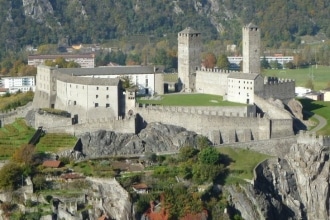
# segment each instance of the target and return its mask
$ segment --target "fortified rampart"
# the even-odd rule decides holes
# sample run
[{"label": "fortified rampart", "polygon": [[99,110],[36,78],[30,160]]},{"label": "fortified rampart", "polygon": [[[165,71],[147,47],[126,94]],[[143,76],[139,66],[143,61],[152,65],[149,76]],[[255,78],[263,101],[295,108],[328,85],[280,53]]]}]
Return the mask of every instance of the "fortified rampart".
[{"label": "fortified rampart", "polygon": [[265,140],[270,138],[269,127],[270,129],[270,120],[266,118],[262,118],[259,116],[255,117],[251,115],[251,118],[246,113],[232,112],[234,113],[212,110],[203,110],[196,108],[165,107],[155,106],[149,106],[147,107],[137,108],[136,111],[141,118],[142,121],[137,121],[142,125],[147,123],[156,122],[160,122],[166,124],[170,124],[183,127],[187,129],[208,137],[214,144],[218,144],[258,140]]},{"label": "fortified rampart", "polygon": [[297,136],[297,143],[300,144],[312,145],[318,144],[321,146],[326,146],[330,147],[330,136],[326,136],[320,135],[317,136],[315,133],[311,133],[306,131],[300,131],[298,135]]},{"label": "fortified rampart", "polygon": [[295,98],[295,81],[290,79],[280,79],[276,77],[266,77],[265,79],[264,88],[262,96],[265,99],[273,98],[274,99],[279,99],[283,101],[284,103],[288,103],[288,101],[294,98]]},{"label": "fortified rampart", "polygon": [[36,113],[35,116],[35,127],[41,126],[47,131],[45,132],[54,133],[56,132],[63,133],[63,132],[74,135],[78,135],[82,134],[86,132],[94,132],[100,130],[110,130],[115,131],[119,133],[135,133],[135,118],[133,117],[126,119],[122,119],[106,118],[106,117],[94,119],[89,119],[84,123],[80,123],[72,125],[72,119],[64,117],[46,113],[42,114]]},{"label": "fortified rampart", "polygon": [[9,112],[3,113],[0,114],[0,127],[6,125],[6,124],[10,124],[14,122],[17,118],[24,118],[26,115],[28,111],[32,109],[32,102],[31,102],[26,105],[22,107],[19,107],[14,110],[10,110]]}]

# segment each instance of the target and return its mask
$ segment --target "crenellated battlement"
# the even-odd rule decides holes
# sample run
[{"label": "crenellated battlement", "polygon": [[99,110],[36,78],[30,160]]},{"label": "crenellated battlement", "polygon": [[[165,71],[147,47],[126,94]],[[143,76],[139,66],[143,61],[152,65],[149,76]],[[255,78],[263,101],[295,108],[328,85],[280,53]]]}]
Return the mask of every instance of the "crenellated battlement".
[{"label": "crenellated battlement", "polygon": [[141,105],[143,106],[137,108],[138,113],[139,112],[152,111],[157,111],[161,113],[164,112],[170,112],[174,114],[178,114],[181,113],[189,115],[198,115],[213,116],[234,117],[254,117],[261,118],[260,114],[256,114],[256,111],[254,107],[245,106],[241,107],[234,107],[236,108],[230,107],[198,107],[194,106],[194,107],[173,106]]},{"label": "crenellated battlement", "polygon": [[228,70],[216,68],[210,68],[200,67],[196,67],[196,71],[210,72],[217,73],[228,73],[228,74],[233,72],[237,72],[239,71]]},{"label": "crenellated battlement", "polygon": [[297,136],[297,143],[300,144],[308,144],[312,145],[314,144],[318,144],[322,146],[330,146],[330,136],[328,136],[318,135],[317,137],[316,133],[312,133],[307,131],[300,131],[298,135]]},{"label": "crenellated battlement", "polygon": [[287,83],[291,83],[296,81],[292,79],[290,79],[284,78],[272,77],[265,77],[264,80],[264,84],[273,85]]}]

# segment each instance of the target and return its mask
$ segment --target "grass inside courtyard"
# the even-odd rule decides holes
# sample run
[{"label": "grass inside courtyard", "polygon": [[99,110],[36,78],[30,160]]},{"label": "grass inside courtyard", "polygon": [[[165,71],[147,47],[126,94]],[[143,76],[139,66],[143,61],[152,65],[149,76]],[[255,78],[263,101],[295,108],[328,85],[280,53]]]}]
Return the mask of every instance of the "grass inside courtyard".
[{"label": "grass inside courtyard", "polygon": [[140,98],[137,99],[137,102],[141,104],[151,104],[169,106],[244,106],[244,104],[235,103],[226,101],[223,101],[223,100],[222,96],[213,95],[205,94],[185,94],[178,93],[174,94],[168,94],[157,97],[159,98],[159,100],[154,98],[150,99]]},{"label": "grass inside courtyard", "polygon": [[232,184],[240,182],[244,182],[246,178],[247,179],[252,180],[253,178],[253,171],[257,164],[261,162],[270,157],[269,155],[262,154],[257,152],[245,149],[241,149],[228,147],[223,147],[225,148],[219,148],[220,153],[223,155],[227,156],[231,162],[230,163],[229,167],[230,171],[230,174],[226,177],[225,182],[225,184]]},{"label": "grass inside courtyard", "polygon": [[261,75],[268,76],[275,76],[273,77],[283,78],[294,79],[296,83],[296,86],[300,86],[305,87],[308,80],[313,79],[314,89],[315,90],[319,90],[324,89],[328,87],[330,87],[330,67],[328,66],[323,66],[317,65],[317,69],[315,65],[308,68],[298,69],[294,69],[272,70],[264,70],[263,74]]}]

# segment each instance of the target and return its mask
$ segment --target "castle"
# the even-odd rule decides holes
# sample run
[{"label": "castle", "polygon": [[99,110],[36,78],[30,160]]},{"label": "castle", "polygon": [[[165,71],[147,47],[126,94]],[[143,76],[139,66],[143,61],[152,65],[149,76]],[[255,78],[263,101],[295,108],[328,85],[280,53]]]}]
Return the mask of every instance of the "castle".
[{"label": "castle", "polygon": [[[286,110],[277,107],[266,100],[270,98],[281,100],[285,104],[295,97],[295,82],[291,80],[286,80],[274,78],[264,78],[260,73],[260,29],[252,24],[243,27],[243,72],[233,72],[216,69],[209,69],[201,68],[201,34],[189,27],[178,33],[178,84],[181,92],[190,93],[200,93],[220,95],[226,100],[246,104],[245,106],[235,107],[230,106],[218,107],[184,107],[146,106],[140,107],[135,105],[135,94],[131,91],[122,92],[122,84],[118,77],[118,70],[113,67],[78,69],[61,69],[43,66],[38,66],[38,70],[35,97],[33,103],[34,108],[52,108],[65,110],[71,113],[71,118],[63,118],[36,113],[35,120],[35,126],[43,126],[50,132],[65,131],[76,135],[80,133],[102,129],[109,129],[119,132],[125,132],[138,133],[147,123],[156,122],[181,126],[206,136],[215,144],[254,141],[289,136],[294,134],[292,117]],[[152,84],[152,88],[141,88],[145,91],[153,90],[151,94],[162,94],[164,90],[164,82],[161,74],[157,73],[153,67],[139,67],[120,67],[121,75],[131,76],[137,73],[135,80],[141,79],[149,85]]]}]

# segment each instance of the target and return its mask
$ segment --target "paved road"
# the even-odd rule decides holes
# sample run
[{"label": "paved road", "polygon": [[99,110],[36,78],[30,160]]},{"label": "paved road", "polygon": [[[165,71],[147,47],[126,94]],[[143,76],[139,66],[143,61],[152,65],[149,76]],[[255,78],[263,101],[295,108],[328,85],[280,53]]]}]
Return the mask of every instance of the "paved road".
[{"label": "paved road", "polygon": [[316,132],[320,130],[327,125],[327,120],[323,117],[319,115],[315,114],[312,116],[317,119],[319,121],[318,125],[311,130],[309,131],[312,132]]}]

